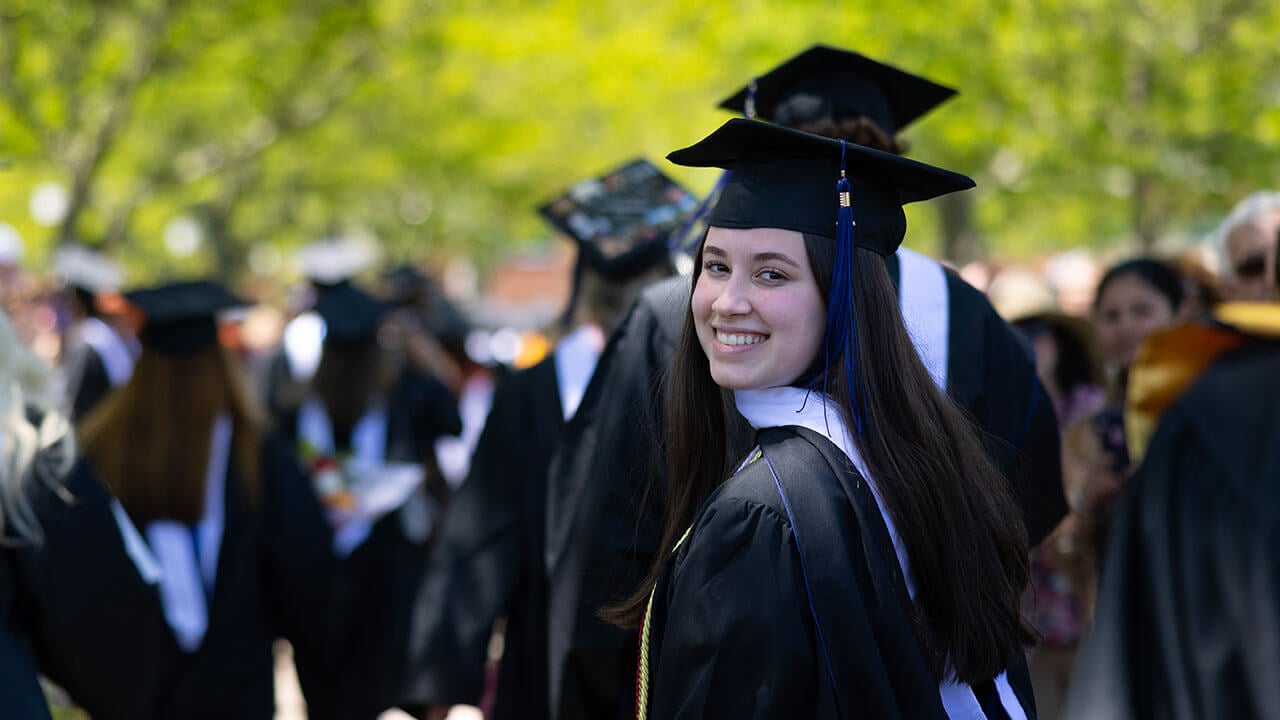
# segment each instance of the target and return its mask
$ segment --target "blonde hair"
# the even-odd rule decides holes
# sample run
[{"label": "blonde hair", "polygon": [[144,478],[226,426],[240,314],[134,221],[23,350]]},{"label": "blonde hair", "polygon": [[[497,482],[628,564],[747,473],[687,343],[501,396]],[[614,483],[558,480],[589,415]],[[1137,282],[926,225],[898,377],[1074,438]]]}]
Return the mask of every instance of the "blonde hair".
[{"label": "blonde hair", "polygon": [[44,539],[30,499],[34,483],[39,482],[61,492],[60,482],[75,462],[74,433],[63,409],[57,383],[48,367],[21,342],[7,315],[0,309],[0,542],[38,544]]}]

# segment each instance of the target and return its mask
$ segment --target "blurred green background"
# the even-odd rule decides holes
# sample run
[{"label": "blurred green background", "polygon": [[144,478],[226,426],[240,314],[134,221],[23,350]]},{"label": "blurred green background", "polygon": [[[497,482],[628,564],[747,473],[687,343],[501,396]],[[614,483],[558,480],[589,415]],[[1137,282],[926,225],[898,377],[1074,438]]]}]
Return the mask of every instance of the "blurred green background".
[{"label": "blurred green background", "polygon": [[[962,94],[907,131],[913,157],[973,175],[980,187],[955,199],[910,210],[910,245],[956,259],[1030,257],[1073,246],[1103,248],[1186,243],[1203,236],[1237,199],[1274,184],[1280,149],[1280,3],[1258,0],[954,0],[944,3],[767,2],[460,0],[5,0],[0,9],[0,218],[23,238],[28,265],[39,267],[55,243],[78,239],[120,255],[137,281],[168,273],[218,273],[229,279],[287,274],[289,250],[325,235],[350,234],[375,238],[392,259],[469,257],[482,266],[518,248],[553,242],[532,209],[574,182],[641,154],[659,162],[668,151],[696,141],[730,116],[713,106],[749,79],[816,41],[852,49],[956,87]],[[699,194],[712,184],[715,173],[669,166],[658,164]]]}]

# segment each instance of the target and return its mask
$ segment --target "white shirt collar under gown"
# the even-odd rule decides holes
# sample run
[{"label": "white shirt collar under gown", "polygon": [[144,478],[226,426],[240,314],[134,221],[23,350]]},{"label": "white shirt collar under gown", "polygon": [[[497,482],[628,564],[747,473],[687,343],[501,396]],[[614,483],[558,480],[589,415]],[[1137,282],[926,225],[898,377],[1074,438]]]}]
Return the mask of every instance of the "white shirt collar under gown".
[{"label": "white shirt collar under gown", "polygon": [[[915,591],[909,558],[904,544],[887,512],[877,483],[868,471],[839,412],[832,407],[829,411],[823,395],[794,387],[781,387],[762,390],[735,390],[736,405],[739,411],[754,428],[797,426],[806,428],[827,438],[844,453],[867,482],[876,500],[878,509],[888,529],[910,596],[914,599]],[[946,681],[939,686],[943,707],[951,720],[982,720],[986,718],[974,693],[968,684]],[[995,682],[1002,704],[1012,720],[1026,720],[1026,716],[1009,683],[1006,674],[1002,673]]]},{"label": "white shirt collar under gown", "polygon": [[554,358],[564,420],[571,418],[578,408],[605,344],[606,339],[600,327],[590,323],[584,323],[562,338],[557,344],[554,351]]},{"label": "white shirt collar under gown", "polygon": [[157,585],[166,621],[170,626],[180,647],[187,652],[194,652],[199,648],[207,631],[225,523],[225,500],[226,478],[234,425],[226,413],[217,416],[213,427],[205,485],[204,514],[194,527],[172,520],[159,520],[149,523],[145,529],[145,541],[117,499],[112,499],[111,506],[127,552],[145,581]]}]

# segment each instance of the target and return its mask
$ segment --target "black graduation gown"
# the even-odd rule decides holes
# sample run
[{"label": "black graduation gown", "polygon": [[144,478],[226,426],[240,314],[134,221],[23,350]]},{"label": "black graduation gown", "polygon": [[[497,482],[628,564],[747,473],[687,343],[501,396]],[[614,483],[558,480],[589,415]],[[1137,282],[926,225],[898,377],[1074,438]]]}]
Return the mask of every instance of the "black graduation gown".
[{"label": "black graduation gown", "polygon": [[[606,716],[616,704],[635,650],[633,636],[601,621],[595,614],[600,607],[624,597],[640,582],[658,546],[661,525],[661,500],[641,489],[649,473],[661,481],[661,458],[656,458],[665,370],[674,352],[689,301],[689,279],[676,276],[647,288],[609,341],[579,409],[566,428],[549,471],[547,556],[550,590],[548,656],[553,716],[565,720]],[[987,447],[1009,479],[1021,506],[1032,544],[1039,543],[1067,512],[1061,486],[1058,432],[1052,405],[1039,383],[1027,348],[981,293],[947,270],[949,313],[948,391],[986,431]],[[897,282],[899,269],[896,255],[886,259],[891,277]]]},{"label": "black graduation gown", "polygon": [[427,574],[415,604],[406,704],[419,705],[478,704],[484,683],[484,670],[493,624],[506,614],[505,643],[492,717],[536,720],[547,717],[546,636],[547,591],[543,557],[545,522],[546,471],[564,423],[554,355],[536,365],[508,376],[499,384],[466,481],[455,494],[432,552]]},{"label": "black graduation gown", "polygon": [[50,717],[41,687],[37,679],[38,671],[27,628],[18,607],[21,590],[13,565],[15,560],[9,551],[0,552],[0,696],[3,700],[5,716],[20,720],[43,720]]},{"label": "black graduation gown", "polygon": [[1099,586],[1095,626],[1077,660],[1066,717],[1082,720],[1229,718],[1274,718],[1280,710],[1280,568],[1276,555],[1280,521],[1280,343],[1264,342],[1231,352],[1216,361],[1163,415],[1142,463],[1128,483],[1122,509],[1112,532]]},{"label": "black graduation gown", "polygon": [[[399,512],[392,512],[375,523],[368,537],[351,555],[340,562],[330,608],[328,645],[320,662],[297,658],[298,675],[312,719],[337,718],[344,720],[372,718],[402,701],[412,605],[427,563],[427,544],[410,541],[403,532]],[[435,475],[434,442],[441,435],[455,435],[462,430],[454,397],[435,379],[406,369],[388,396],[386,461],[391,462],[416,462],[428,469],[428,476]],[[279,423],[296,447],[297,414],[289,413]],[[348,444],[340,438],[334,439],[341,446]]]},{"label": "black graduation gown", "polygon": [[156,717],[162,705],[160,675],[173,648],[173,639],[162,617],[156,588],[145,583],[127,554],[109,505],[111,497],[82,460],[63,483],[70,503],[43,486],[36,494],[36,513],[45,536],[43,544],[12,550],[24,626],[32,641],[42,673],[66,690],[75,703],[95,717],[108,720]]},{"label": "black graduation gown", "polygon": [[548,667],[552,718],[613,718],[618,711],[620,695],[628,695],[635,662],[634,634],[602,621],[595,612],[630,593],[643,578],[656,551],[661,531],[661,499],[644,495],[657,457],[661,378],[672,355],[689,301],[688,278],[672,277],[646,288],[609,340],[576,413],[567,423],[548,472],[546,565],[548,573]]},{"label": "black graduation gown", "polygon": [[87,464],[81,462],[66,483],[75,500],[68,506],[52,496],[42,503],[41,518],[47,536],[44,545],[25,556],[22,571],[30,597],[27,620],[42,669],[95,718],[142,720],[149,718],[271,718],[274,713],[273,639],[286,636],[304,658],[321,650],[333,566],[328,526],[288,447],[271,437],[262,444],[262,499],[256,510],[250,505],[233,462],[228,465],[225,500],[225,521],[207,632],[200,647],[191,653],[181,650],[164,617],[157,587],[146,584],[129,558],[109,507],[110,497]]},{"label": "black graduation gown", "polygon": [[83,419],[113,388],[107,373],[105,364],[97,350],[91,345],[82,341],[73,341],[68,348],[68,355],[65,364],[68,387],[72,389],[71,405],[73,419]]},{"label": "black graduation gown", "polygon": [[[650,718],[659,718],[946,718],[937,684],[927,669],[913,632],[906,588],[887,529],[869,487],[835,445],[810,430],[792,427],[764,430],[757,439],[789,495],[785,506],[767,462],[754,461],[719,488],[700,510],[684,543],[667,560],[657,584],[649,617]],[[1010,683],[1029,717],[1035,714],[1024,657],[1019,653],[1011,661]],[[998,705],[993,685],[978,697]],[[804,564],[797,548],[797,533],[805,549]],[[815,627],[815,616],[821,621],[821,641]],[[1005,717],[1002,707],[987,717]]]},{"label": "black graduation gown", "polygon": [[[947,391],[984,432],[988,453],[1008,480],[1023,514],[1031,546],[1038,545],[1057,525],[1067,512],[1061,477],[1059,430],[1053,404],[1038,378],[1031,352],[1019,334],[999,316],[985,295],[950,270],[946,271],[949,309]],[[898,283],[899,263],[896,254],[885,258],[891,277]]]}]

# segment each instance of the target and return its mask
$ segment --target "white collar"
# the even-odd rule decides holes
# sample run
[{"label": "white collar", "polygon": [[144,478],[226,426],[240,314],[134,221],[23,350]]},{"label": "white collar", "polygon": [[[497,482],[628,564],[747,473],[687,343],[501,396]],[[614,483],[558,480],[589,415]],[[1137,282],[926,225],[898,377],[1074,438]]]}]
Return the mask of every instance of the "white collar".
[{"label": "white collar", "polygon": [[738,410],[755,429],[772,427],[795,426],[806,428],[825,437],[838,447],[867,482],[889,532],[899,564],[903,572],[909,594],[914,597],[915,592],[906,547],[887,511],[875,478],[871,474],[857,447],[840,411],[822,393],[789,386],[752,390],[735,390],[735,399]]},{"label": "white collar", "polygon": [[584,323],[565,336],[558,342],[554,351],[554,360],[564,420],[568,420],[576,412],[592,376],[605,343],[604,333],[599,326],[589,323]]}]

